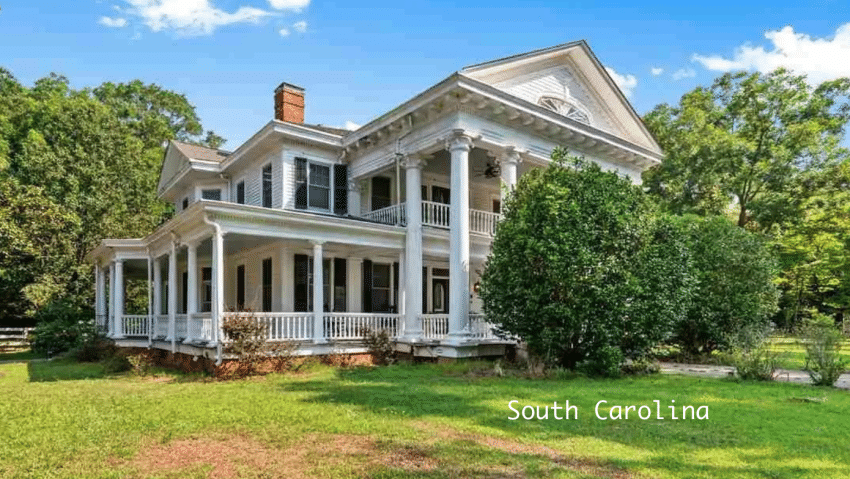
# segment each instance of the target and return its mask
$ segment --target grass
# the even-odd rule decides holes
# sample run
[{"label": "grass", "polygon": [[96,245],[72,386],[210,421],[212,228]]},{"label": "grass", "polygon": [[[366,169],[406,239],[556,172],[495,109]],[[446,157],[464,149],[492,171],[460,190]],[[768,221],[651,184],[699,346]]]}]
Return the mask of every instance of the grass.
[{"label": "grass", "polygon": [[44,358],[44,356],[35,353],[28,349],[22,349],[20,350],[4,352],[0,352],[0,362],[5,361],[20,361],[34,359]]},{"label": "grass", "polygon": [[[480,363],[400,365],[382,368],[334,369],[317,365],[300,373],[220,383],[201,376],[158,371],[154,377],[106,376],[93,365],[61,361],[0,364],[0,478],[122,477],[263,477],[484,478],[543,477],[831,478],[850,477],[850,451],[845,444],[850,423],[850,392],[781,383],[747,383],[676,376],[658,376],[609,380],[574,379],[562,380],[491,376],[492,364]],[[639,420],[596,420],[593,406],[603,398],[610,405],[652,405],[652,400],[709,406],[709,420]],[[579,420],[509,420],[508,401],[515,399],[522,404],[545,405],[566,400],[579,408]]]},{"label": "grass", "polygon": [[[782,368],[788,369],[803,370],[805,366],[806,352],[805,348],[802,342],[799,338],[792,336],[775,336],[770,339],[769,349],[780,354],[780,363]],[[840,353],[846,360],[850,361],[850,339],[844,339]]]}]

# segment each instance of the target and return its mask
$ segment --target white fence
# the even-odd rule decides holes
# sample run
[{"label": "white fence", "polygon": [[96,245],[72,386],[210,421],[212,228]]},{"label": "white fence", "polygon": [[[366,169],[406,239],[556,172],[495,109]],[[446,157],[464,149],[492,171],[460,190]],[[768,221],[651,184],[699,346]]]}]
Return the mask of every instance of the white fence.
[{"label": "white fence", "polygon": [[[451,212],[449,204],[427,201],[423,200],[421,205],[422,221],[423,225],[440,228],[449,228]],[[470,232],[494,237],[497,223],[502,219],[502,214],[472,209],[468,212],[470,216]],[[363,217],[370,220],[386,224],[405,226],[407,221],[406,210],[406,203],[401,203],[366,213]]]},{"label": "white fence", "polygon": [[147,315],[122,315],[122,327],[124,336],[131,337],[148,337],[150,329],[149,328],[149,319]]},{"label": "white fence", "polygon": [[450,227],[450,205],[446,204],[429,201],[422,201],[422,224],[435,227],[446,228]]},{"label": "white fence", "polygon": [[324,317],[324,334],[327,339],[340,339],[349,340],[362,339],[364,330],[370,330],[374,331],[387,330],[392,338],[399,337],[402,333],[398,314],[368,313],[326,313]]},{"label": "white fence", "polygon": [[0,351],[8,349],[15,349],[29,346],[29,336],[33,328],[22,328],[0,328]]},{"label": "white fence", "polygon": [[496,231],[496,226],[503,216],[501,214],[471,209],[470,212],[470,232],[492,236],[494,236]]},{"label": "white fence", "polygon": [[419,316],[422,322],[423,338],[426,339],[442,339],[447,336],[449,328],[449,314],[427,314]]}]

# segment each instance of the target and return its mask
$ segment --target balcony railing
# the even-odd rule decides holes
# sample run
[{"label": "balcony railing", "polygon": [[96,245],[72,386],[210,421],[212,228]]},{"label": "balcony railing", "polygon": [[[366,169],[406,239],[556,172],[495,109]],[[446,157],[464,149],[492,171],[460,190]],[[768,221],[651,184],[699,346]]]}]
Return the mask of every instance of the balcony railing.
[{"label": "balcony railing", "polygon": [[122,315],[122,329],[124,336],[131,337],[147,337],[149,333],[149,323],[147,315]]},{"label": "balcony railing", "polygon": [[[446,229],[450,228],[450,205],[431,201],[422,201],[422,225]],[[502,214],[470,209],[470,232],[494,237],[497,223],[502,219]],[[407,222],[406,209],[406,203],[401,203],[366,213],[363,217],[370,220],[385,224],[405,226]]]}]

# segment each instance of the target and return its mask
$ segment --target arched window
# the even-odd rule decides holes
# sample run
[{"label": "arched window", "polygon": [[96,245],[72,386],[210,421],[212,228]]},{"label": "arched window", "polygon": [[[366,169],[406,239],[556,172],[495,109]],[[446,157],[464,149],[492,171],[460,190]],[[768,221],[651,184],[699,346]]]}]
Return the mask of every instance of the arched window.
[{"label": "arched window", "polygon": [[587,124],[591,124],[591,119],[587,110],[574,99],[566,95],[561,96],[550,94],[546,94],[539,97],[538,104],[559,114],[568,118]]}]

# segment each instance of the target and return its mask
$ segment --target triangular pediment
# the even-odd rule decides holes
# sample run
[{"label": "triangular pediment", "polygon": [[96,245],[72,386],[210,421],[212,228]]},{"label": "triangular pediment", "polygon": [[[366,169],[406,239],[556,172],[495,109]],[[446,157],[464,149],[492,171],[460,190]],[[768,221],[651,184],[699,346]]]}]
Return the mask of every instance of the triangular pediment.
[{"label": "triangular pediment", "polygon": [[580,41],[527,53],[465,68],[460,73],[533,104],[542,106],[564,116],[607,132],[653,151],[660,153],[659,147],[624,95],[584,41]]},{"label": "triangular pediment", "polygon": [[178,149],[173,142],[169,142],[165,152],[159,180],[158,189],[159,194],[162,194],[167,186],[176,175],[187,167],[189,163],[189,158]]}]

